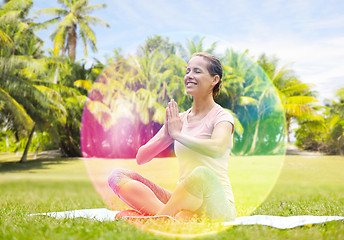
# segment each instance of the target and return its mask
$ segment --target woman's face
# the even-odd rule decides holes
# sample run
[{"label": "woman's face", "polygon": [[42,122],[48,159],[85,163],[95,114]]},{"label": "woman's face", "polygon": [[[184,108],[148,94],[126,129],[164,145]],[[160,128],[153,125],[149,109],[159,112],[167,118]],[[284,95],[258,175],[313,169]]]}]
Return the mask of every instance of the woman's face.
[{"label": "woman's face", "polygon": [[191,95],[195,97],[196,96],[200,96],[202,97],[211,94],[212,97],[212,90],[218,81],[218,75],[214,76],[211,76],[207,68],[209,63],[206,59],[200,56],[194,56],[189,60],[186,70],[186,74],[184,78],[184,82],[186,91],[186,93]]}]

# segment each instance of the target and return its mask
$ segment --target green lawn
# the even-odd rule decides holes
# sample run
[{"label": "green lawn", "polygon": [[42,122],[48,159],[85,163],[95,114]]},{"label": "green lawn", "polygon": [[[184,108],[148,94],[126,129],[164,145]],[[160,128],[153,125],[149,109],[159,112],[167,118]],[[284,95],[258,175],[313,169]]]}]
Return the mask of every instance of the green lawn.
[{"label": "green lawn", "polygon": [[[15,163],[19,157],[13,154],[0,154],[0,239],[165,239],[167,238],[148,233],[120,220],[105,222],[83,219],[68,219],[58,220],[53,218],[41,216],[27,216],[33,213],[92,208],[125,208],[126,206],[118,202],[106,186],[107,173],[115,166],[128,167],[140,172],[163,186],[173,189],[178,172],[175,159],[156,159],[149,165],[137,167],[133,161],[123,160],[110,161],[100,160],[89,160],[85,166],[83,159],[48,159],[30,160],[24,164]],[[239,215],[252,214],[261,214],[285,216],[298,215],[337,215],[344,216],[344,158],[335,156],[317,157],[287,156],[284,161],[281,173],[278,177],[283,158],[260,157],[248,158],[232,158],[230,162],[230,174]],[[238,226],[223,230],[215,235],[204,236],[199,239],[344,239],[344,221],[338,221],[283,230],[262,226]],[[177,231],[167,224],[164,230],[183,234],[184,229]],[[219,229],[215,226],[209,224],[209,228]],[[152,177],[152,171],[160,173]],[[211,229],[199,229],[204,232]],[[88,173],[89,172],[93,181],[93,185]],[[194,227],[193,232],[199,231]]]}]

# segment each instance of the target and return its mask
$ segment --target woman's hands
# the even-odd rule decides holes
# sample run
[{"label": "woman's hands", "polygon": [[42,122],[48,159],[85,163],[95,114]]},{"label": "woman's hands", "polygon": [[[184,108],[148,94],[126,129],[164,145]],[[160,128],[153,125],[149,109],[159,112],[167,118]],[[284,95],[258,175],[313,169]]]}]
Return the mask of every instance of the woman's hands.
[{"label": "woman's hands", "polygon": [[225,121],[219,122],[214,128],[210,138],[202,138],[190,136],[181,133],[183,123],[179,116],[179,112],[177,104],[174,100],[171,100],[168,105],[166,109],[166,113],[164,134],[177,141],[185,146],[190,149],[199,153],[213,158],[217,158],[223,156],[227,149],[231,140],[232,134],[232,123]]},{"label": "woman's hands", "polygon": [[176,137],[181,135],[180,133],[183,125],[179,115],[177,103],[173,100],[171,100],[166,109],[166,113],[165,124],[154,137],[149,140],[146,144],[140,147],[136,156],[137,163],[140,165],[150,161],[152,159],[158,154],[169,146],[176,138]]},{"label": "woman's hands", "polygon": [[176,139],[178,135],[181,132],[183,124],[179,116],[179,112],[178,107],[176,102],[172,99],[168,104],[168,106],[166,109],[166,115],[165,124],[167,133],[174,139]]}]

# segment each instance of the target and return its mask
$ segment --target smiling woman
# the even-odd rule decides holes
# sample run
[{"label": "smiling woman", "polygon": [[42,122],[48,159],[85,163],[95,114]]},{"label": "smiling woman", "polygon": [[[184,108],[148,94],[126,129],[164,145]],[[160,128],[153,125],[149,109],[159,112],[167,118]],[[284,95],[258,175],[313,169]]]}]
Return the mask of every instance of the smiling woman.
[{"label": "smiling woman", "polygon": [[175,142],[175,151],[180,165],[180,177],[176,188],[173,193],[155,184],[137,173],[124,169],[115,169],[109,177],[109,185],[120,198],[131,207],[143,214],[154,215],[167,215],[188,221],[191,217],[203,218],[213,221],[234,220],[236,214],[232,190],[228,176],[228,161],[230,149],[233,145],[233,138],[234,122],[232,116],[214,101],[214,97],[218,92],[221,86],[222,68],[220,61],[212,55],[204,53],[196,53],[191,58],[187,66],[186,73],[184,80],[187,94],[192,95],[193,99],[193,106],[184,113],[179,113],[177,104],[173,99],[169,102],[166,112],[165,124],[154,137],[138,150],[136,158],[138,164],[143,164],[148,162],[172,143]]},{"label": "smiling woman", "polygon": [[[89,95],[89,100],[84,112],[82,130],[83,152],[89,172],[95,186],[109,207],[117,211],[125,210],[119,216],[127,216],[124,214],[147,215],[167,214],[176,218],[185,220],[196,215],[195,221],[211,219],[216,222],[234,217],[236,211],[239,217],[251,214],[264,199],[277,178],[283,157],[266,157],[269,152],[265,149],[277,149],[280,155],[280,144],[275,136],[283,136],[284,120],[277,94],[266,74],[247,55],[228,50],[222,56],[223,78],[221,67],[212,67],[210,54],[200,53],[190,55],[188,63],[183,62],[183,56],[173,52],[172,45],[158,38],[147,40],[146,45],[140,47],[135,56],[119,55],[101,74]],[[249,150],[262,152],[266,155],[261,158],[239,158],[234,155],[244,156]],[[164,148],[170,151],[173,142],[176,155],[160,155]],[[214,103],[215,88],[221,86],[221,92]],[[144,223],[139,227],[158,229],[153,226],[149,227]],[[177,227],[179,233],[185,233],[183,229]],[[236,118],[235,129],[233,123]],[[210,231],[203,229],[204,233]],[[215,60],[214,65],[218,66]]]},{"label": "smiling woman", "polygon": [[[203,73],[209,74],[211,76],[216,78],[214,80],[215,86],[212,86],[212,92],[214,100],[219,93],[221,88],[222,82],[222,77],[223,71],[221,63],[218,58],[210,54],[206,53],[195,53],[190,60],[188,66],[186,70],[186,75],[184,80],[187,91],[192,85],[197,85],[198,83],[191,77],[189,76],[193,73],[192,72],[196,75],[198,75],[202,76]],[[206,63],[202,60],[206,59],[208,63]],[[194,63],[197,67],[192,68]],[[187,92],[187,94],[193,95],[191,94]],[[200,58],[204,58],[205,59],[200,59]]]}]

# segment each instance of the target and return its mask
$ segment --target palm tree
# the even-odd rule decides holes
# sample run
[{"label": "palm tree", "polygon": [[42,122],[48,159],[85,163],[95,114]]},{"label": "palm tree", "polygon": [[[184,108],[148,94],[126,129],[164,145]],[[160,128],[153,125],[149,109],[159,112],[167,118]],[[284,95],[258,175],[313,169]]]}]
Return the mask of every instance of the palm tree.
[{"label": "palm tree", "polygon": [[18,0],[14,1],[10,1],[0,9],[0,28],[8,42],[13,42],[13,44],[6,44],[1,48],[0,55],[0,118],[6,122],[6,129],[12,129],[18,141],[20,137],[29,137],[21,162],[26,161],[27,152],[34,131],[37,126],[39,130],[50,128],[55,121],[64,121],[65,109],[58,94],[53,90],[41,85],[38,81],[37,76],[41,74],[44,67],[44,59],[40,58],[42,52],[40,48],[41,40],[34,35],[32,27],[33,23],[26,18],[28,11],[32,5],[32,1]]},{"label": "palm tree", "polygon": [[1,49],[9,48],[13,48],[13,42],[11,38],[4,32],[0,29],[0,45]]},{"label": "palm tree", "polygon": [[344,154],[344,88],[341,88],[336,91],[336,97],[338,98],[338,102],[333,100],[330,104],[327,104],[328,109],[326,123],[327,129],[328,129],[326,137],[328,150],[330,153],[334,153],[339,154],[343,156]]},{"label": "palm tree", "polygon": [[217,44],[217,42],[213,42],[209,48],[205,49],[204,47],[204,43],[205,37],[203,37],[195,36],[192,40],[188,39],[187,40],[186,47],[180,47],[181,55],[185,62],[189,62],[188,61],[194,53],[199,52],[206,52],[212,54],[213,54]]},{"label": "palm tree", "polygon": [[132,84],[133,73],[133,69],[129,67],[128,60],[118,56],[102,73],[90,89],[89,81],[79,80],[75,82],[75,85],[89,90],[88,98],[83,115],[84,120],[81,129],[82,136],[81,143],[84,156],[109,157],[133,157],[133,152],[132,145],[136,146],[136,139],[139,135],[138,131],[132,129],[128,130],[128,126],[136,127],[140,125],[136,123],[137,117],[135,114],[135,102],[131,101],[134,96],[128,87]]},{"label": "palm tree", "polygon": [[344,88],[336,90],[336,96],[338,97],[338,101],[334,100],[326,100],[325,106],[315,110],[320,114],[308,116],[299,119],[299,126],[296,132],[296,142],[295,144],[304,149],[316,151],[320,151],[325,152],[329,154],[337,154],[344,155]]},{"label": "palm tree", "polygon": [[[231,50],[227,49],[223,58],[222,58],[224,74],[223,79],[223,87],[221,90],[221,94],[218,98],[227,108],[236,113],[238,106],[256,103],[256,100],[247,96],[244,96],[245,82],[245,75],[249,68],[247,57],[247,52],[241,53],[242,54],[236,53],[232,48]],[[224,99],[220,98],[226,98]]]},{"label": "palm tree", "polygon": [[[43,52],[42,47],[44,42],[34,34],[34,28],[36,24],[34,23],[32,18],[28,18],[28,13],[34,3],[30,0],[12,0],[3,5],[0,9],[0,27],[3,33],[6,33],[12,41],[14,47],[11,49],[15,55],[20,55],[31,56],[35,58],[39,58],[43,56]],[[0,39],[4,40],[3,37],[7,37],[3,35]]]},{"label": "palm tree", "polygon": [[279,102],[275,93],[272,84],[267,79],[266,75],[252,59],[248,56],[248,52],[238,53],[228,48],[222,60],[224,72],[223,85],[220,95],[217,97],[217,101],[223,106],[233,111],[239,120],[236,126],[238,128],[234,135],[235,143],[233,150],[234,154],[244,155],[261,154],[277,154],[281,152],[284,137],[283,130],[284,125],[283,113],[278,107]]},{"label": "palm tree", "polygon": [[[18,142],[20,137],[27,136],[28,131],[30,131],[33,125],[33,121],[23,106],[17,100],[13,93],[13,91],[18,85],[17,81],[18,77],[14,72],[17,66],[22,65],[22,59],[13,56],[18,48],[18,41],[14,42],[12,37],[16,40],[15,35],[18,31],[20,21],[18,19],[23,20],[27,14],[29,9],[32,5],[32,1],[7,1],[0,9],[0,41],[1,45],[0,52],[0,118],[2,122],[2,127],[15,133]],[[22,158],[25,160],[25,153]],[[26,26],[23,22],[22,26]]]},{"label": "palm tree", "polygon": [[287,137],[288,143],[290,143],[290,134],[291,130],[290,127],[293,119],[303,118],[307,116],[310,117],[315,114],[314,107],[314,103],[318,102],[314,96],[315,94],[310,90],[311,86],[307,84],[301,82],[295,75],[292,70],[286,68],[286,65],[278,70],[278,58],[273,58],[269,59],[264,53],[258,60],[259,64],[270,78],[278,93],[282,103],[286,117]]},{"label": "palm tree", "polygon": [[87,45],[90,44],[93,51],[97,51],[96,44],[96,38],[94,32],[89,26],[92,25],[101,24],[109,27],[109,24],[108,24],[99,18],[87,15],[97,9],[106,7],[106,4],[97,4],[89,6],[89,0],[60,0],[58,1],[64,8],[51,8],[39,10],[34,14],[46,14],[55,15],[56,17],[40,24],[39,28],[44,28],[49,25],[59,22],[58,26],[50,36],[54,42],[54,48],[53,52],[56,57],[61,52],[63,57],[67,51],[70,58],[75,62],[76,54],[76,48],[78,36],[80,36],[84,45],[85,56],[87,56]]},{"label": "palm tree", "polygon": [[[10,123],[16,133],[23,132],[17,135],[27,136],[28,131],[30,131],[28,142],[21,161],[25,161],[28,148],[34,130],[37,129],[40,131],[47,129],[57,137],[56,123],[60,123],[64,124],[66,121],[66,110],[64,102],[59,93],[52,88],[45,86],[44,82],[39,81],[35,76],[44,66],[40,60],[38,60],[22,56],[12,56],[9,58],[2,58],[0,62],[2,68],[0,71],[0,79],[1,77],[0,87],[2,98],[5,102],[4,107],[0,111],[11,120]],[[35,71],[35,67],[40,70]]]},{"label": "palm tree", "polygon": [[25,161],[27,152],[35,126],[37,126],[39,130],[48,129],[52,132],[55,128],[52,126],[57,122],[65,122],[65,117],[66,111],[61,98],[59,94],[54,90],[45,86],[38,82],[35,82],[29,79],[23,73],[30,72],[32,62],[37,61],[34,59],[26,59],[23,57],[12,56],[11,58],[2,58],[0,62],[2,69],[0,69],[0,93],[1,97],[0,98],[4,103],[3,107],[0,111],[2,116],[6,116],[7,119],[10,119],[8,127],[11,127],[18,136],[27,136],[28,131],[31,131],[27,146],[21,161]]},{"label": "palm tree", "polygon": [[[117,53],[112,62],[103,72],[93,87],[89,95],[89,99],[86,104],[87,108],[86,116],[94,123],[94,128],[83,126],[84,135],[89,134],[95,136],[98,132],[102,131],[102,135],[106,135],[111,132],[112,137],[103,140],[112,145],[112,150],[106,157],[133,157],[139,147],[152,137],[164,121],[165,117],[165,108],[169,100],[173,97],[178,101],[175,97],[179,96],[182,89],[179,85],[183,83],[184,68],[185,62],[176,56],[173,44],[170,44],[168,39],[163,39],[159,36],[155,36],[146,40],[145,45],[139,47],[136,55],[132,56],[130,55],[125,57]],[[90,146],[98,144],[97,137],[93,137],[93,143],[85,145],[84,147],[90,154],[97,151]],[[77,85],[87,87],[88,83],[84,81],[77,81]],[[112,144],[111,139],[117,139],[117,143]],[[98,128],[99,124],[103,128]],[[103,152],[107,152],[106,148]]]},{"label": "palm tree", "polygon": [[131,66],[133,75],[128,78],[124,78],[126,96],[122,95],[122,99],[127,99],[133,113],[132,120],[137,136],[132,139],[135,152],[144,142],[146,138],[149,139],[154,135],[154,131],[153,127],[154,123],[162,124],[165,118],[165,107],[169,101],[169,97],[166,89],[173,72],[167,66],[166,62],[170,56],[164,51],[168,49],[162,50],[162,46],[151,48],[148,40],[145,45],[139,48],[138,55],[129,57],[128,62]]}]

